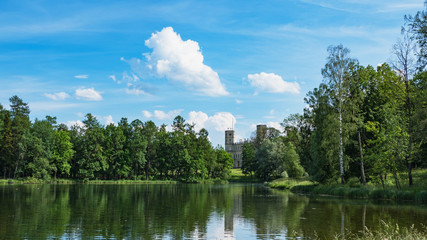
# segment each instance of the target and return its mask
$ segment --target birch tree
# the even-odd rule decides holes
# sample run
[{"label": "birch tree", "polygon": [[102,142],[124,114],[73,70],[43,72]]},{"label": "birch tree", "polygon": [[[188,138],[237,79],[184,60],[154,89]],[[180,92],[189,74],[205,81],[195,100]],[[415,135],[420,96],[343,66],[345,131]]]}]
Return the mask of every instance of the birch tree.
[{"label": "birch tree", "polygon": [[344,84],[345,76],[349,70],[351,65],[357,61],[349,57],[350,50],[344,47],[342,44],[336,46],[329,46],[328,49],[329,55],[327,58],[327,62],[322,70],[322,75],[326,83],[333,91],[335,104],[334,104],[337,109],[338,113],[339,127],[339,155],[340,171],[341,183],[344,184],[344,174],[343,151],[343,123],[342,119],[343,109],[343,100],[345,92],[344,89]]}]

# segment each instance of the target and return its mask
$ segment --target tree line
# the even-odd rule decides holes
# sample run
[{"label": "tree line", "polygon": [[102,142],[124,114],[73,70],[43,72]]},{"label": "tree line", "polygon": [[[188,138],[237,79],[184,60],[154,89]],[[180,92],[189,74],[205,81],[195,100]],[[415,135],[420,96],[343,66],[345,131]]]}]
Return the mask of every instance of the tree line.
[{"label": "tree line", "polygon": [[64,178],[87,180],[94,179],[172,179],[192,182],[204,179],[227,179],[234,161],[229,154],[220,147],[213,148],[208,138],[208,133],[205,129],[195,132],[194,125],[187,123],[180,115],[175,118],[172,125],[173,131],[166,131],[166,125],[157,126],[151,121],[143,122],[137,119],[131,122],[123,117],[117,125],[111,124],[104,126],[90,113],[86,115],[82,126],[76,125],[69,128],[64,124],[57,124],[56,117],[47,116],[42,120],[30,121],[29,116],[30,110],[27,104],[17,96],[12,96],[10,100],[10,110],[4,109],[0,103],[0,173],[3,178],[15,178],[32,177],[41,179]]},{"label": "tree line", "polygon": [[[390,64],[385,63],[376,67],[359,65],[358,60],[350,57],[350,50],[341,45],[329,47],[327,61],[321,72],[324,80],[319,86],[308,93],[305,99],[307,106],[302,114],[292,114],[283,121],[284,135],[244,145],[242,167],[245,173],[254,173],[265,180],[283,175],[297,177],[304,174],[304,170],[313,180],[324,183],[339,181],[344,184],[350,177],[357,177],[364,184],[369,181],[384,185],[385,181],[392,179],[397,188],[401,188],[401,181],[398,172],[407,171],[408,186],[413,184],[412,169],[427,166],[427,85],[427,11],[421,11],[413,16],[405,16],[405,24],[402,28],[402,38],[393,47],[393,59]],[[266,165],[271,166],[271,159],[279,167],[266,171]],[[272,157],[275,153],[278,157]]]}]

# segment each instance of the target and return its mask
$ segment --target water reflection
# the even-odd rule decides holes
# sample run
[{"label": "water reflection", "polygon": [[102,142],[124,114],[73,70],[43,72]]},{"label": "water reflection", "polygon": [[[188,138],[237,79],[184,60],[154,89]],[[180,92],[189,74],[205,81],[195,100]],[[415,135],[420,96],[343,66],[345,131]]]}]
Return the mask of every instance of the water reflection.
[{"label": "water reflection", "polygon": [[0,238],[11,239],[93,238],[124,239],[221,239],[225,238],[254,239],[281,239],[294,234],[303,237],[310,237],[316,232],[318,236],[328,238],[341,233],[346,229],[356,232],[364,230],[364,226],[374,229],[378,227],[380,219],[393,224],[398,222],[400,226],[409,226],[427,222],[427,211],[426,207],[392,205],[388,204],[375,204],[365,201],[353,201],[338,199],[312,198],[292,194],[287,192],[271,190],[260,185],[207,185],[158,184],[154,185],[24,185],[0,186]]}]

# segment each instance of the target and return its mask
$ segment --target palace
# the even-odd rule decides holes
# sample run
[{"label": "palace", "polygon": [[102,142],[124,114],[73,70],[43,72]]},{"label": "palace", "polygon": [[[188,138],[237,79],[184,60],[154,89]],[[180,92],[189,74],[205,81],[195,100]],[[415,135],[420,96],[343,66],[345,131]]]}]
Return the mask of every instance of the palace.
[{"label": "palace", "polygon": [[[241,168],[242,164],[242,148],[244,143],[248,143],[252,141],[248,139],[238,141],[240,142],[235,142],[235,132],[233,129],[229,129],[225,131],[225,149],[228,153],[232,155],[234,162],[233,168]],[[267,125],[257,125],[257,135],[262,132],[263,132],[267,129]]]}]

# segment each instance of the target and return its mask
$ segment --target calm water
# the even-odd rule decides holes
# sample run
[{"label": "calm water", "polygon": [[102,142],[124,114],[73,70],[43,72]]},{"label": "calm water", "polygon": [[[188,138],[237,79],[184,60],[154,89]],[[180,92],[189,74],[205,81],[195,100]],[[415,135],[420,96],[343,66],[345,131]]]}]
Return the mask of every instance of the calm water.
[{"label": "calm water", "polygon": [[316,231],[319,236],[330,238],[345,229],[357,232],[363,229],[364,225],[373,229],[377,228],[381,219],[390,223],[397,223],[401,226],[419,225],[427,222],[427,207],[421,206],[386,204],[376,204],[366,201],[353,201],[338,199],[312,198],[269,189],[260,185],[231,184],[227,185],[175,184],[155,184],[151,185],[18,185],[0,186],[0,239],[117,239],[225,239],[229,238],[242,239],[284,239],[295,231],[302,237],[311,237]]}]

